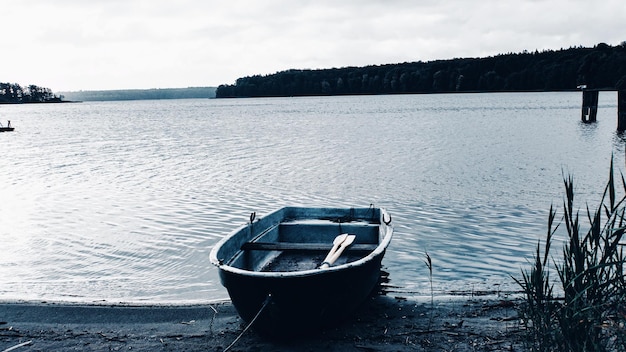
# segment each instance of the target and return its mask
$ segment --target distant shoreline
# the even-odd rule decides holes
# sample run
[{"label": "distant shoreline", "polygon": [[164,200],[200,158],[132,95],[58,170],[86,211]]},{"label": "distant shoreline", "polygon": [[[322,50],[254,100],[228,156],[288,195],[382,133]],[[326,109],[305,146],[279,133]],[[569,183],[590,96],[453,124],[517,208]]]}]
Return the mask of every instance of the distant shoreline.
[{"label": "distant shoreline", "polygon": [[79,103],[83,101],[58,100],[60,101],[45,101],[25,102],[0,102],[0,105],[13,105],[32,104],[49,104],[68,103]]},{"label": "distant shoreline", "polygon": [[[374,94],[370,93],[352,94],[340,94],[328,95],[320,94],[316,95],[272,96],[261,96],[257,97],[251,96],[223,97],[209,96],[211,97],[201,96],[178,96],[156,97],[149,96],[143,97],[139,97],[131,95],[128,96],[124,95],[123,90],[118,91],[114,90],[110,91],[90,91],[70,92],[71,96],[81,97],[81,99],[45,101],[25,102],[0,102],[1,105],[38,104],[73,103],[81,103],[89,101],[128,101],[151,100],[199,99],[229,99],[268,98],[313,97],[361,96],[399,95],[427,95],[450,94],[481,94],[485,93],[489,94],[508,93],[532,93],[577,92],[582,91],[579,89],[569,89],[565,90],[511,90],[489,91],[474,91],[452,92],[425,92],[403,93],[386,93]],[[99,93],[112,92],[116,93],[109,97],[99,96]],[[603,89],[591,89],[597,91],[616,91],[619,89],[612,89],[607,88]]]},{"label": "distant shoreline", "polygon": [[113,101],[136,100],[155,100],[178,99],[206,99],[215,98],[217,87],[190,87],[188,88],[169,88],[110,90],[78,91],[58,92],[57,94],[63,99],[74,101]]},{"label": "distant shoreline", "polygon": [[234,84],[219,85],[216,97],[251,97],[372,94],[441,93],[523,91],[566,91],[581,86],[597,89],[626,89],[626,68],[621,64],[626,58],[626,42],[616,46],[600,43],[592,48],[574,47],[567,49],[503,54],[495,56],[476,58],[457,58],[444,60],[408,62],[392,64],[320,69],[291,69],[267,75],[255,75],[238,78]]}]

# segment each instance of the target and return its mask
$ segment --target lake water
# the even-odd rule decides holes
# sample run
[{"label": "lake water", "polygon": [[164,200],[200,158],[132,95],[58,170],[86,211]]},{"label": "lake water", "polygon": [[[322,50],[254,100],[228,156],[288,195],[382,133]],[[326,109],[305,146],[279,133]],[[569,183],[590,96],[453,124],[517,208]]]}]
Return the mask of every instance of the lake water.
[{"label": "lake water", "polygon": [[435,290],[517,289],[511,279],[531,259],[536,241],[545,235],[549,205],[562,206],[562,175],[574,175],[578,207],[596,206],[607,178],[612,153],[618,170],[624,170],[624,139],[616,131],[616,93],[601,93],[598,123],[580,123],[581,93],[467,94],[324,97],[213,100],[173,100],[0,106],[0,122],[11,120],[16,132],[0,134],[0,255],[0,300],[35,300],[126,303],[200,303],[228,297],[207,257],[212,246],[224,235],[246,222],[253,210],[260,216],[284,205],[366,207],[370,204],[387,208],[393,217],[395,236],[383,262],[391,290],[401,295],[428,295],[430,291],[424,253],[432,257]]}]

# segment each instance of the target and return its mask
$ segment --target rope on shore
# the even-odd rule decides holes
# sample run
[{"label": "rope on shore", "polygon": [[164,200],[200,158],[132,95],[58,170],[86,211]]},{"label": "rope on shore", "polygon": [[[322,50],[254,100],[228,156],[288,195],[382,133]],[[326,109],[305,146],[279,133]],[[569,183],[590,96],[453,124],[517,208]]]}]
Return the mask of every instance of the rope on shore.
[{"label": "rope on shore", "polygon": [[32,340],[30,340],[25,342],[24,342],[6,349],[5,349],[1,352],[7,352],[12,351],[21,347],[29,345],[32,343]]},{"label": "rope on shore", "polygon": [[267,297],[262,306],[254,317],[237,337],[224,351],[224,352],[228,352],[240,339],[249,329],[254,323],[268,305],[270,303],[272,296],[270,292]]},{"label": "rope on shore", "polygon": [[209,331],[213,334],[213,327],[215,319],[218,313],[217,309],[212,305],[208,306],[214,311],[214,314],[211,320],[209,327]]}]

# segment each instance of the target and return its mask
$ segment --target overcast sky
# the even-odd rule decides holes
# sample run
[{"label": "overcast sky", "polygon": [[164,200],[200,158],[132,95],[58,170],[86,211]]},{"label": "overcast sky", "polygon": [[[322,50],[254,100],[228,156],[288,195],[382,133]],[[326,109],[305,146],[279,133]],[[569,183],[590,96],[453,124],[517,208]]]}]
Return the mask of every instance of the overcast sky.
[{"label": "overcast sky", "polygon": [[501,53],[567,48],[571,46],[593,46],[601,42],[616,46],[626,40],[626,3],[622,0],[336,0],[168,0],[0,0],[0,21],[3,33],[0,48],[0,81],[23,85],[34,84],[60,91],[118,89],[170,88],[232,84],[237,78],[257,74],[269,74],[288,69],[327,68],[495,55]]}]

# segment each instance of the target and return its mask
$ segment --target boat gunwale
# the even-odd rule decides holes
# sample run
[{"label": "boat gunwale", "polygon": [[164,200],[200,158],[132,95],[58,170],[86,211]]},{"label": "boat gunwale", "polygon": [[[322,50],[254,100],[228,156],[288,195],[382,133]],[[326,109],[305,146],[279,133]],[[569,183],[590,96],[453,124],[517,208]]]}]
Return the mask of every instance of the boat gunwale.
[{"label": "boat gunwale", "polygon": [[[385,233],[377,247],[367,255],[355,261],[350,262],[322,269],[317,268],[313,269],[296,271],[263,272],[243,269],[222,263],[217,257],[217,253],[221,247],[238,233],[242,231],[250,225],[250,222],[240,226],[218,241],[214,246],[209,254],[210,262],[220,270],[235,274],[251,277],[268,278],[294,278],[328,274],[350,268],[361,266],[369,262],[382,255],[390,243],[393,235],[393,225],[382,222],[376,225],[384,228]],[[391,219],[385,208],[379,208],[381,219],[387,218]],[[286,208],[299,208],[304,209],[308,208],[313,209],[312,207],[283,207],[270,212],[266,216],[276,213]]]}]

